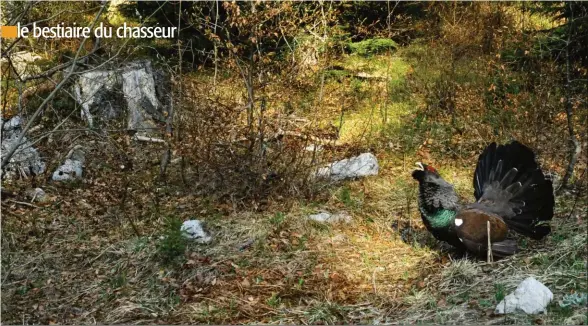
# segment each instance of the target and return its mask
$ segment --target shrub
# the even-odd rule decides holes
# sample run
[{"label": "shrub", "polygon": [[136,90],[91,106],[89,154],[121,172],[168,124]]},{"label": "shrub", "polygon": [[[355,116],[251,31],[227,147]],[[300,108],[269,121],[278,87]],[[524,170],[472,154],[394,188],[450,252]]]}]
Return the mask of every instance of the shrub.
[{"label": "shrub", "polygon": [[157,247],[157,254],[160,260],[165,264],[170,264],[176,262],[184,253],[186,248],[187,242],[186,238],[185,238],[181,229],[182,221],[177,218],[173,217],[171,218],[167,218],[165,222],[165,228],[156,247]]}]

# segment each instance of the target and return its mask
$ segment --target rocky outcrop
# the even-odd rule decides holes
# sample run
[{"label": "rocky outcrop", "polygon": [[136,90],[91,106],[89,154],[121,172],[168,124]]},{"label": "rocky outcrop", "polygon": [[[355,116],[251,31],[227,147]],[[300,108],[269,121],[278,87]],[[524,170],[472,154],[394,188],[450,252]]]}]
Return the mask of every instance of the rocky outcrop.
[{"label": "rocky outcrop", "polygon": [[159,124],[164,122],[169,108],[170,99],[168,78],[163,71],[154,69],[149,61],[144,60],[131,62],[118,69],[89,71],[80,75],[74,86],[74,91],[77,102],[82,106],[82,118],[92,127],[102,124],[111,120],[126,117],[126,128],[136,131],[141,134],[147,134],[153,131]]},{"label": "rocky outcrop", "polygon": [[[20,144],[10,159],[8,164],[2,172],[2,177],[6,179],[14,179],[20,177],[28,177],[44,173],[46,168],[45,164],[36,148],[34,148],[32,143],[24,136],[21,141]],[[2,132],[1,151],[3,157],[16,143],[20,135],[23,121],[21,117],[17,115],[6,121],[2,120]]]}]

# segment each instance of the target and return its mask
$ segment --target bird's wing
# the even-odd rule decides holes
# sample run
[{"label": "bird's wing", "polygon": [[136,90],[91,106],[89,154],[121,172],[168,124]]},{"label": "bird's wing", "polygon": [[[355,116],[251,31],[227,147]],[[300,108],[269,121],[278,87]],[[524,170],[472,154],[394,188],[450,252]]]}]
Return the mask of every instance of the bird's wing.
[{"label": "bird's wing", "polygon": [[465,245],[467,249],[473,252],[479,253],[487,249],[488,235],[487,223],[490,222],[490,237],[491,243],[501,242],[505,239],[508,232],[508,228],[502,218],[497,215],[476,209],[467,209],[458,213],[455,219],[455,227],[456,233],[460,241]]}]

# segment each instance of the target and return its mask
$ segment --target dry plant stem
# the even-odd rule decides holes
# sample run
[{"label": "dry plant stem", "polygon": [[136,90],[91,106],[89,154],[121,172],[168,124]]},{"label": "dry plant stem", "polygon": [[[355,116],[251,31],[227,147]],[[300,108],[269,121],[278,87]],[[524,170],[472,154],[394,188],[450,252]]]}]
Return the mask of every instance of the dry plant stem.
[{"label": "dry plant stem", "polygon": [[565,108],[567,120],[567,125],[569,136],[569,142],[570,146],[569,153],[569,162],[565,174],[557,191],[559,193],[564,189],[565,189],[570,179],[572,178],[577,160],[581,152],[581,147],[579,142],[576,138],[573,122],[573,110],[571,100],[571,87],[572,82],[570,72],[570,58],[569,49],[571,42],[571,36],[573,29],[574,20],[572,3],[569,3],[569,8],[571,13],[571,17],[568,26],[568,36],[565,47],[566,61],[565,70],[566,68],[565,95]]},{"label": "dry plant stem", "polygon": [[14,200],[10,199],[12,200],[9,200],[9,202],[13,202],[13,203],[21,205],[30,207],[34,208],[38,208],[40,207],[26,202],[23,202]]},{"label": "dry plant stem", "polygon": [[[67,74],[59,84],[55,88],[44,100],[31,117],[23,129],[18,138],[12,147],[4,155],[2,159],[0,168],[3,170],[8,163],[10,159],[14,154],[16,150],[21,144],[22,140],[27,132],[31,127],[43,109],[48,103],[57,93],[65,84],[73,74],[75,70],[77,61],[87,39],[84,39],[81,43],[78,49],[75,57],[69,70]],[[106,6],[105,2],[101,7],[100,11],[96,15],[90,27],[92,29],[103,12]]]},{"label": "dry plant stem", "polygon": [[[174,106],[174,102],[173,89],[172,91],[172,95],[170,99],[170,103],[169,110],[166,121],[166,132],[165,137],[170,139],[166,144],[166,148],[163,153],[161,158],[160,165],[160,174],[159,176],[161,180],[164,180],[167,169],[171,159],[172,151],[171,142],[173,139],[173,124]],[[178,34],[178,39],[177,44],[179,59],[178,66],[178,76],[182,76],[182,58],[183,52],[181,48],[181,42]],[[180,33],[181,29],[181,10],[182,8],[180,0],[178,11],[178,33]],[[181,85],[183,83],[179,82],[179,95],[182,92]]]},{"label": "dry plant stem", "polygon": [[121,200],[120,207],[120,211],[123,216],[128,220],[131,225],[132,228],[137,237],[141,237],[141,233],[139,231],[132,218],[125,213],[125,205],[127,197],[128,191],[128,187],[130,183],[130,179],[129,181],[128,177],[124,185],[123,194]]},{"label": "dry plant stem", "polygon": [[490,221],[487,221],[487,239],[488,237],[487,244],[488,248],[487,249],[487,261],[488,263],[492,263],[493,262],[493,258],[491,244],[491,238],[490,225]]}]

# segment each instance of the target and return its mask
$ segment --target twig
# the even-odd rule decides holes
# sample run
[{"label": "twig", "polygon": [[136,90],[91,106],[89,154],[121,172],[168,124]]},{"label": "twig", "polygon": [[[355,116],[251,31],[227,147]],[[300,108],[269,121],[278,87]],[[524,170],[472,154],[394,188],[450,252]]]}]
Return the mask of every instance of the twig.
[{"label": "twig", "polygon": [[145,136],[135,135],[134,138],[135,140],[149,142],[158,143],[162,143],[166,144],[166,141],[162,139],[149,137]]},{"label": "twig", "polygon": [[40,207],[30,203],[18,201],[10,199],[10,200],[7,201],[22,205],[31,207],[36,208],[40,208]]},{"label": "twig", "polygon": [[[568,216],[568,220],[571,218],[575,210],[582,191],[578,189],[576,192],[576,197],[574,201],[574,204]],[[584,170],[578,179],[581,180],[582,180],[584,175],[586,171],[586,169],[584,169]]]},{"label": "twig", "polygon": [[124,185],[123,193],[119,209],[120,209],[122,215],[128,220],[131,225],[131,226],[137,237],[141,237],[141,233],[139,231],[132,218],[132,217],[128,216],[125,211],[125,205],[128,192],[128,187],[131,181],[127,179]]},{"label": "twig", "polygon": [[487,247],[488,245],[487,252],[487,261],[488,263],[492,263],[493,262],[493,258],[491,244],[491,238],[490,225],[490,221],[487,221]]},{"label": "twig", "polygon": [[90,265],[95,261],[98,259],[111,248],[114,246],[110,245],[105,249],[98,255],[89,261],[83,266],[86,267]]},{"label": "twig", "polygon": [[383,267],[378,267],[374,269],[372,276],[373,289],[374,293],[375,294],[377,295],[376,278],[376,272],[381,271],[385,270],[384,269]]}]

